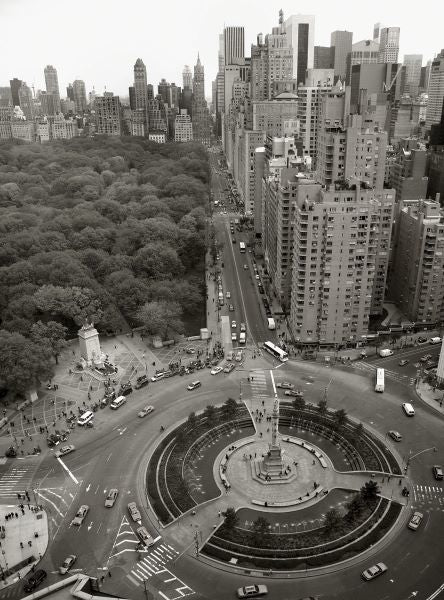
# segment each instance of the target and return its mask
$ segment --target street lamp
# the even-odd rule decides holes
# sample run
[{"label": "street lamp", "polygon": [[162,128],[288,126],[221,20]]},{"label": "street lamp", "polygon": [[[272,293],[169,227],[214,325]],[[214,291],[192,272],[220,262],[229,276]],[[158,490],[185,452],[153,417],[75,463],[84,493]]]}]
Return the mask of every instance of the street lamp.
[{"label": "street lamp", "polygon": [[408,457],[406,461],[405,472],[406,474],[408,469],[408,468],[412,459],[422,454],[423,453],[430,451],[436,452],[438,451],[437,447],[433,447],[427,448],[420,451]]}]

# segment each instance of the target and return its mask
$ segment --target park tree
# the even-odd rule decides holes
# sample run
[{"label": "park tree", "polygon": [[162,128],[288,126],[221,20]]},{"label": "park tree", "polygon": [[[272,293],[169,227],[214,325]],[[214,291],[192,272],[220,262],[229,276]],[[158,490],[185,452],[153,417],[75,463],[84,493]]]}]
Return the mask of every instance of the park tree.
[{"label": "park tree", "polygon": [[238,522],[238,518],[234,507],[227,507],[227,508],[224,514],[224,523],[227,529],[231,530],[235,528],[237,526]]},{"label": "park tree", "polygon": [[354,439],[356,440],[362,437],[364,433],[364,427],[362,423],[361,422],[357,424],[356,425],[353,429],[353,430],[352,434]]},{"label": "park tree", "polygon": [[324,416],[326,415],[328,411],[327,406],[327,401],[325,398],[321,398],[318,403],[317,408],[318,406],[318,411],[320,415]]},{"label": "park tree", "polygon": [[333,416],[334,420],[335,423],[338,428],[342,428],[343,427],[347,424],[348,420],[346,411],[343,409],[339,409],[335,411]]},{"label": "park tree", "polygon": [[270,524],[268,520],[262,516],[260,516],[253,522],[253,538],[256,544],[263,543],[264,538],[268,537],[270,530]]},{"label": "park tree", "polygon": [[364,505],[362,498],[360,494],[355,494],[350,502],[346,504],[347,511],[346,518],[348,521],[353,522],[358,518],[359,518],[363,511]]},{"label": "park tree", "polygon": [[42,345],[35,342],[18,333],[12,333],[4,330],[0,330],[0,355],[2,358],[0,362],[0,380],[10,389],[19,393],[23,393],[29,390],[38,388],[41,382],[49,380],[53,377],[54,372],[51,357],[51,350]]},{"label": "park tree", "polygon": [[138,251],[134,258],[134,268],[136,272],[141,274],[146,277],[156,279],[161,279],[173,276],[179,277],[183,272],[183,266],[175,250],[160,242],[145,245],[145,246]]},{"label": "park tree", "polygon": [[370,480],[371,481],[365,482],[364,486],[361,487],[360,491],[360,495],[363,501],[367,504],[372,504],[376,500],[380,490],[376,481]]},{"label": "park tree", "polygon": [[306,404],[304,399],[302,396],[298,396],[293,398],[292,404],[293,408],[297,411],[303,411],[305,408]]},{"label": "park tree", "polygon": [[230,419],[234,419],[236,415],[238,410],[238,405],[235,399],[231,398],[228,398],[225,402],[223,406],[223,411],[226,416]]},{"label": "park tree", "polygon": [[42,311],[52,315],[62,315],[71,319],[79,326],[87,322],[98,322],[102,319],[102,314],[101,304],[96,295],[92,290],[85,288],[80,288],[76,286],[64,288],[52,285],[44,285],[33,295],[37,306]]},{"label": "park tree", "polygon": [[146,302],[136,313],[136,317],[143,327],[143,333],[147,335],[162,335],[166,340],[169,332],[182,333],[184,326],[182,320],[182,307],[176,302],[169,302],[163,301],[161,302]]},{"label": "park tree", "polygon": [[212,426],[215,424],[217,416],[217,412],[214,406],[212,405],[207,405],[202,415],[206,418],[208,425]]},{"label": "park tree", "polygon": [[330,533],[338,529],[342,522],[342,518],[338,510],[333,508],[329,510],[325,513],[324,522],[324,526],[326,533]]},{"label": "park tree", "polygon": [[58,358],[63,349],[66,347],[66,340],[67,328],[55,321],[48,321],[46,324],[39,320],[31,326],[30,335],[31,340],[50,349],[51,353],[55,360],[56,364],[58,364]]}]

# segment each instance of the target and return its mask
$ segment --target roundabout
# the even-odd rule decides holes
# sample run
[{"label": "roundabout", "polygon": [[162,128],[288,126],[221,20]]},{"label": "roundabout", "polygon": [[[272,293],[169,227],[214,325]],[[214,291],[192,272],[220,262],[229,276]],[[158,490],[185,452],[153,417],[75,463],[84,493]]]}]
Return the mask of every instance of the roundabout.
[{"label": "roundabout", "polygon": [[[185,535],[184,522],[188,517],[202,519],[212,512],[219,517],[196,547],[197,552],[216,567],[222,563],[229,568],[268,569],[276,575],[332,565],[358,556],[382,540],[401,520],[402,509],[406,503],[401,494],[405,480],[399,461],[381,439],[341,411],[329,411],[320,401],[319,405],[283,402],[280,407],[276,396],[238,403],[231,399],[221,406],[191,414],[187,420],[170,429],[158,445],[151,458],[146,479],[148,496],[159,523],[178,536]],[[295,527],[301,512],[314,526],[302,531]],[[337,505],[331,506],[329,496],[333,491],[343,495]],[[310,520],[309,513],[317,516]]]}]

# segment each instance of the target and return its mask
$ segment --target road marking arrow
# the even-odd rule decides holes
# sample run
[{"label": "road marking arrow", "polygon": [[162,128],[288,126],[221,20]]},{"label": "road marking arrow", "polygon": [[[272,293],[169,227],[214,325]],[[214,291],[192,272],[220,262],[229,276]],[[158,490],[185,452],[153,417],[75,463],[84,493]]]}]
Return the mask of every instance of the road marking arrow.
[{"label": "road marking arrow", "polygon": [[127,428],[126,427],[124,428],[123,429],[119,431],[119,435],[121,435],[125,432]]},{"label": "road marking arrow", "polygon": [[92,528],[93,524],[93,523],[92,521],[88,527],[87,526],[88,531]]},{"label": "road marking arrow", "polygon": [[91,486],[91,484],[88,484],[87,488],[86,486],[86,492],[88,492]]}]

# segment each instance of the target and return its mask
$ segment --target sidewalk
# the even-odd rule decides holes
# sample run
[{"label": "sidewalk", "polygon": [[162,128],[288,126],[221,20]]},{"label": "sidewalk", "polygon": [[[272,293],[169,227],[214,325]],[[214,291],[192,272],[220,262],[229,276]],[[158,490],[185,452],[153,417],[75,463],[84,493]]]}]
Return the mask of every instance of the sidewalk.
[{"label": "sidewalk", "polygon": [[420,399],[431,407],[440,414],[444,415],[444,391],[440,390],[435,390],[432,386],[422,381],[416,386],[415,390],[417,394]]},{"label": "sidewalk", "polygon": [[[0,524],[4,530],[5,536],[1,541],[2,557],[0,561],[1,572],[0,591],[22,579],[39,563],[46,551],[48,544],[48,525],[46,512],[41,510],[35,511],[35,506],[22,499],[22,509],[17,505],[0,505]],[[13,515],[7,519],[6,515]]]}]

